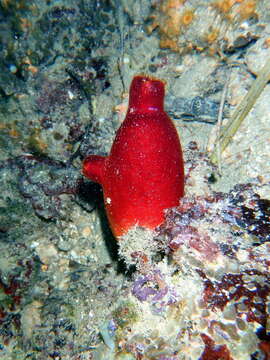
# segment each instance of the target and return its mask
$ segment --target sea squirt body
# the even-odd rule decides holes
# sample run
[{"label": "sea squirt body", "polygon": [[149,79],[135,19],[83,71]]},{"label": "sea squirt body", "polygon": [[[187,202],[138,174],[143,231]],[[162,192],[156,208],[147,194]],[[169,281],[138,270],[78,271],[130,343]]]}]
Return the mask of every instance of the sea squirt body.
[{"label": "sea squirt body", "polygon": [[105,207],[112,231],[116,237],[120,237],[135,225],[153,229],[164,221],[164,210],[177,205],[184,192],[184,167],[181,146],[176,129],[172,121],[164,111],[163,107],[165,91],[163,81],[142,75],[134,76],[130,89],[128,111],[124,121],[118,130],[108,158],[90,154],[83,162],[83,172],[85,176],[101,184],[103,190]]}]

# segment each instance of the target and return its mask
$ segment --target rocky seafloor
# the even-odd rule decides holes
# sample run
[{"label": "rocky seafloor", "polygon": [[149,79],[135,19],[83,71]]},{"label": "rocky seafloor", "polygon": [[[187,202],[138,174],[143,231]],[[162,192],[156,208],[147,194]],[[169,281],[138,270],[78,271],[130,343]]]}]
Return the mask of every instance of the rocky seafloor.
[{"label": "rocky seafloor", "polygon": [[[210,161],[220,133],[270,57],[270,8],[267,0],[218,1],[180,0],[21,1],[1,0],[0,5],[0,313],[0,359],[63,360],[103,359],[200,360],[270,360],[269,312],[270,308],[270,172],[269,83],[264,89],[228,146],[219,156],[217,165]],[[100,187],[82,177],[81,163],[87,154],[105,155],[109,152],[115,133],[125,115],[128,99],[128,89],[133,75],[145,73],[166,81],[165,108],[175,123],[183,146],[185,163],[185,196],[176,208],[166,210],[166,221],[154,231],[138,228],[133,229],[117,244],[109,228],[104,210]]]}]

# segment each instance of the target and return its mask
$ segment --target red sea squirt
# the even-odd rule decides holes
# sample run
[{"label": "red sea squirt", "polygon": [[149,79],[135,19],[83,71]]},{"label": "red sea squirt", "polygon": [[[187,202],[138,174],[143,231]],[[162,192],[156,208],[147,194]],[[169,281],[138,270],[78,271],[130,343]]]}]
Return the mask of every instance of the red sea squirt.
[{"label": "red sea squirt", "polygon": [[124,121],[118,130],[109,155],[105,157],[94,155],[87,156],[83,163],[83,175],[102,185],[105,207],[112,231],[116,237],[122,236],[130,229],[136,225],[150,229],[154,229],[164,221],[164,210],[178,205],[180,199],[184,193],[184,167],[181,146],[176,129],[172,121],[164,111],[163,107],[165,91],[163,82],[148,76],[140,75],[134,77],[130,89],[128,111]]}]

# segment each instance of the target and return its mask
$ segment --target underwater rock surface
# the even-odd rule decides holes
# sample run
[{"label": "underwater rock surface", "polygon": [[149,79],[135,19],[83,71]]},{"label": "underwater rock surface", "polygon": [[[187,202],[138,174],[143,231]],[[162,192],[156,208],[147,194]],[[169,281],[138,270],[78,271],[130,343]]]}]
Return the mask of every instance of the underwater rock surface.
[{"label": "underwater rock surface", "polygon": [[[111,359],[154,360],[268,360],[270,355],[269,334],[269,212],[270,187],[269,96],[269,83],[218,162],[218,169],[210,164],[209,155],[219,133],[249,89],[269,54],[269,1],[212,1],[208,4],[198,0],[183,1],[115,0],[44,1],[2,0],[0,4],[0,233],[0,359],[61,360]],[[110,232],[103,207],[101,189],[92,183],[84,180],[80,170],[82,159],[91,153],[106,156],[127,107],[127,90],[134,75],[144,73],[167,81],[165,105],[180,133],[185,165],[185,196],[176,208],[167,210],[165,223],[154,231],[134,227],[118,245]],[[160,48],[162,37],[170,40],[166,49]],[[170,12],[174,11],[175,23],[170,22]]]}]

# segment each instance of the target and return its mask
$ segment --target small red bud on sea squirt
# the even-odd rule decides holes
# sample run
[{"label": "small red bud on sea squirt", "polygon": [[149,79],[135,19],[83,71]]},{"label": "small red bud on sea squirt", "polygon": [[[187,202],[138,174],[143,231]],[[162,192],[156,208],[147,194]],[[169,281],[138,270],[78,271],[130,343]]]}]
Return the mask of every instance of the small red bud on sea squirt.
[{"label": "small red bud on sea squirt", "polygon": [[163,81],[144,75],[139,75],[134,77],[130,87],[129,98],[129,105],[126,117],[116,134],[109,156],[105,157],[94,155],[87,156],[83,163],[83,174],[91,180],[99,183],[102,187],[106,211],[112,231],[117,238],[127,233],[132,227],[137,226],[153,229],[164,221],[164,210],[178,205],[180,199],[184,194],[184,166],[181,146],[177,131],[172,121],[165,112],[163,107],[165,92],[165,87]]}]

